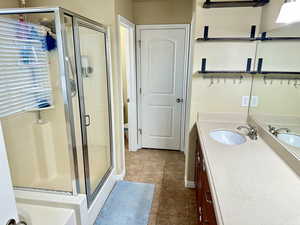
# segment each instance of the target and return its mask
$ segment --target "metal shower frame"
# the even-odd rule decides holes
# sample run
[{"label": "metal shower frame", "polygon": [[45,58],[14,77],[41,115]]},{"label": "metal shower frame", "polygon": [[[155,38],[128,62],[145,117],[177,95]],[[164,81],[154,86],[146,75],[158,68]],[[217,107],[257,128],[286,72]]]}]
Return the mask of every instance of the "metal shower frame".
[{"label": "metal shower frame", "polygon": [[[108,86],[108,95],[110,118],[110,123],[111,133],[113,133],[112,110],[112,106],[111,101],[112,97],[111,62],[110,36],[108,27],[104,25],[61,7],[52,7],[48,8],[44,7],[40,7],[36,8],[22,8],[0,9],[0,15],[24,14],[53,13],[55,19],[55,23],[57,40],[57,44],[60,78],[62,95],[63,95],[68,141],[68,148],[70,160],[70,170],[72,181],[72,195],[78,195],[80,191],[79,169],[78,164],[76,143],[74,119],[72,99],[71,92],[71,88],[69,80],[69,75],[68,62],[66,61],[67,51],[66,46],[63,44],[66,43],[66,38],[64,22],[64,16],[66,15],[72,17],[73,22],[79,20],[84,21],[92,25],[101,29],[105,33],[106,41],[107,74]],[[112,165],[105,177],[107,177],[114,167],[114,141],[111,134],[111,157]],[[88,204],[90,204],[96,196],[101,187],[102,183],[99,183],[94,193],[87,193]],[[54,191],[39,189],[38,188],[33,190],[39,190],[47,192],[52,192]],[[89,160],[84,155],[84,157],[84,165]],[[87,178],[85,172],[85,183],[86,179],[90,180],[88,172]],[[29,191],[32,188],[21,188]],[[75,42],[74,48],[78,47]],[[66,194],[71,192],[61,192]],[[84,166],[86,171],[86,164]]]}]

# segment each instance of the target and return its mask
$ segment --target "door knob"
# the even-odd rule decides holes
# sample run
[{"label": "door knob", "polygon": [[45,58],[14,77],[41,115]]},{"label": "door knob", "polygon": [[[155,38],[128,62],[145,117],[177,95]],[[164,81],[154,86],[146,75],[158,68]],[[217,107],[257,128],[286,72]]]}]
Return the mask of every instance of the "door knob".
[{"label": "door knob", "polygon": [[176,101],[178,103],[182,103],[183,101],[183,99],[181,98],[177,98]]}]

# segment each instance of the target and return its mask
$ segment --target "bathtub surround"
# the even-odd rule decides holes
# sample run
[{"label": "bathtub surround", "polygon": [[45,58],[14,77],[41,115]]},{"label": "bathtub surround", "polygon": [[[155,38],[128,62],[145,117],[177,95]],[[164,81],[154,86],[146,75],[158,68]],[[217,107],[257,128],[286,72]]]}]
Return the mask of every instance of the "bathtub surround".
[{"label": "bathtub surround", "polygon": [[154,184],[140,183],[131,182],[123,181],[118,181],[115,186],[102,209],[99,214],[94,225],[147,225],[148,223],[154,192]]}]

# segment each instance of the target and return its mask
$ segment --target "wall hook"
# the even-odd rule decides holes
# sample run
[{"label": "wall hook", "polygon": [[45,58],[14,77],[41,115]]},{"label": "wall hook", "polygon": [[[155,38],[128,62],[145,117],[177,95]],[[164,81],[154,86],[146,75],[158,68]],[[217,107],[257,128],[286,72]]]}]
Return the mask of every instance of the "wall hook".
[{"label": "wall hook", "polygon": [[294,87],[297,88],[298,88],[298,84],[299,86],[298,81],[296,78],[294,82]]},{"label": "wall hook", "polygon": [[267,80],[265,75],[263,79],[264,80],[264,84],[267,85]]},{"label": "wall hook", "polygon": [[213,76],[210,81],[209,87],[211,87],[214,83]]}]

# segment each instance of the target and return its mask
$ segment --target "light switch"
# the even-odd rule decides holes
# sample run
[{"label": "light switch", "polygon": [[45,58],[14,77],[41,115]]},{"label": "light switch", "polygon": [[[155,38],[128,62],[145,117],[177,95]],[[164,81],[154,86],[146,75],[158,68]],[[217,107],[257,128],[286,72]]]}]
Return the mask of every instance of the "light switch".
[{"label": "light switch", "polygon": [[241,106],[244,107],[248,107],[249,105],[249,96],[242,96],[242,101]]},{"label": "light switch", "polygon": [[251,99],[251,107],[257,107],[258,105],[258,96],[252,96]]}]

